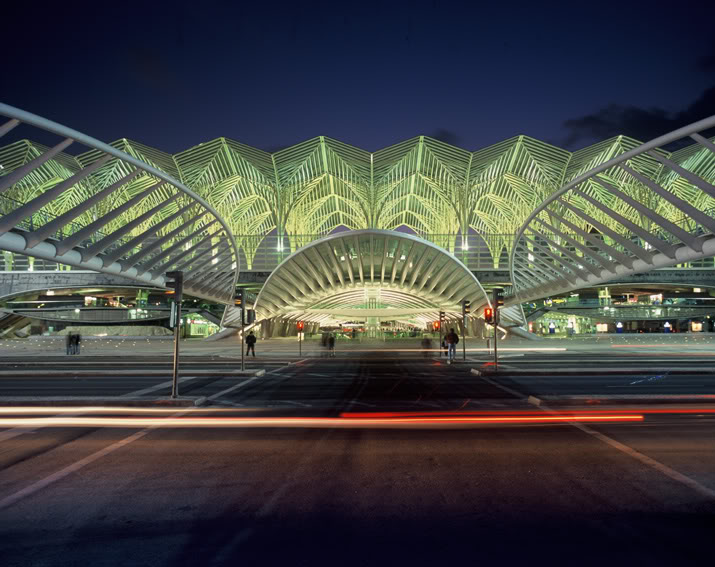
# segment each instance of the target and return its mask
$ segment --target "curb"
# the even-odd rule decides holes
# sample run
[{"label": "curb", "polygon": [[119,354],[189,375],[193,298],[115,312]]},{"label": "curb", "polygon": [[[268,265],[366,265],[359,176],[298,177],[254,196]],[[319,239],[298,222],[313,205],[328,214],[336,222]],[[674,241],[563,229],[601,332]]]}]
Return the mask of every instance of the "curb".
[{"label": "curb", "polygon": [[52,407],[143,407],[155,408],[176,407],[198,407],[206,402],[206,396],[197,397],[163,398],[134,398],[110,397],[106,398],[86,397],[50,397],[15,396],[11,397],[0,397],[0,407],[22,407],[29,406]]},{"label": "curb", "polygon": [[[605,405],[661,404],[697,404],[706,405],[715,404],[715,397],[711,396],[685,395],[669,395],[665,394],[661,395],[653,394],[655,395],[609,396],[606,395],[602,396],[597,395],[553,396],[548,395],[541,398],[537,398],[533,396],[529,396],[529,403],[538,406],[542,403],[548,403],[549,406],[566,405],[592,406]],[[536,401],[532,403],[532,399]]]},{"label": "curb", "polygon": [[[101,368],[96,370],[76,370],[72,371],[54,370],[6,370],[0,371],[0,377],[32,376],[47,377],[50,373],[52,377],[103,376],[118,377],[123,376],[172,377],[171,370],[158,370],[154,369],[142,370],[110,370]],[[261,376],[265,374],[265,369],[247,370],[243,371],[237,370],[223,372],[214,370],[188,370],[179,372],[179,377],[194,376],[204,376],[208,377],[212,376],[223,377],[246,376]]]},{"label": "curb", "polygon": [[546,370],[493,370],[488,367],[482,370],[476,368],[472,368],[471,373],[479,376],[484,375],[509,377],[510,376],[572,376],[576,375],[583,376],[626,375],[634,375],[636,376],[645,375],[715,375],[715,370],[703,370],[702,368],[690,369],[664,370],[661,368],[650,368],[632,370],[609,368],[598,371],[594,370],[572,369]]}]

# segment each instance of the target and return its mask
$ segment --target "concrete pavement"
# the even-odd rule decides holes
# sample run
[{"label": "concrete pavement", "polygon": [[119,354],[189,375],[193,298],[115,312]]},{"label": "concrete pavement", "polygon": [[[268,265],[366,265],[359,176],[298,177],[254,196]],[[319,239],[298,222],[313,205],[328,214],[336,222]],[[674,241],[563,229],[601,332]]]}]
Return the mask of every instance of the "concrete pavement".
[{"label": "concrete pavement", "polygon": [[[710,561],[715,509],[715,441],[712,414],[653,415],[638,424],[590,424],[587,431],[573,425],[492,426],[466,430],[408,429],[163,428],[43,428],[4,441],[0,453],[0,551],[4,565],[218,565],[287,563],[301,565],[431,565],[447,563],[627,565],[636,561],[651,565],[701,565]],[[391,356],[364,356],[360,360],[322,359],[278,368],[264,380],[258,380],[216,398],[231,415],[244,415],[246,411],[307,412],[308,408],[283,403],[310,400],[332,414],[367,409],[354,402],[380,402],[386,407],[454,408],[457,393],[462,404],[472,394],[483,401],[465,406],[485,410],[496,401],[513,410],[527,406],[521,400],[484,380],[459,378],[468,368]],[[418,376],[419,366],[433,364],[433,371]]]}]

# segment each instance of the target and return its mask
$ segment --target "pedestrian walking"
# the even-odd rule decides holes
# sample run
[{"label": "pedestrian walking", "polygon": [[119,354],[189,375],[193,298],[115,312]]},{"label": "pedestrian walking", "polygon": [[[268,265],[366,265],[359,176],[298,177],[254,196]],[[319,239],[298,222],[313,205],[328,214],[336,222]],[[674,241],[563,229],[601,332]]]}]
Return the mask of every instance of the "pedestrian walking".
[{"label": "pedestrian walking", "polygon": [[422,340],[422,344],[423,356],[426,358],[430,358],[432,354],[431,352],[432,348],[432,342],[430,338],[425,336]]},{"label": "pedestrian walking", "polygon": [[451,328],[449,333],[445,336],[445,342],[447,343],[448,351],[448,363],[451,363],[454,359],[456,355],[456,346],[459,342],[459,338],[454,329],[455,328]]},{"label": "pedestrian walking", "polygon": [[257,340],[252,330],[245,340],[247,346],[246,353],[246,357],[251,351],[254,358],[255,356],[255,344]]},{"label": "pedestrian walking", "polygon": [[335,356],[335,338],[333,334],[331,333],[328,338],[328,347],[331,358]]},{"label": "pedestrian walking", "polygon": [[323,333],[321,337],[321,346],[323,349],[323,351],[321,351],[321,357],[327,357],[328,355],[328,335],[327,333]]}]

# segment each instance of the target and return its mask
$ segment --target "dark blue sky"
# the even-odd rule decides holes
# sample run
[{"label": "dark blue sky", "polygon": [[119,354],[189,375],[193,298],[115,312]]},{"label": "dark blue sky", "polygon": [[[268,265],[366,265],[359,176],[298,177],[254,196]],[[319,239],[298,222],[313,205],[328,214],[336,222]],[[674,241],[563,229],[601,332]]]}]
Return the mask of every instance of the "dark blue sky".
[{"label": "dark blue sky", "polygon": [[173,153],[223,135],[263,149],[275,150],[318,135],[326,135],[372,151],[422,133],[473,150],[521,133],[574,149],[620,132],[647,140],[679,125],[715,113],[715,3],[685,0],[677,2],[505,2],[391,1],[281,3],[197,1],[57,3],[53,8],[25,2],[4,7],[4,49],[1,97],[4,102],[50,118],[107,142],[124,136]]}]

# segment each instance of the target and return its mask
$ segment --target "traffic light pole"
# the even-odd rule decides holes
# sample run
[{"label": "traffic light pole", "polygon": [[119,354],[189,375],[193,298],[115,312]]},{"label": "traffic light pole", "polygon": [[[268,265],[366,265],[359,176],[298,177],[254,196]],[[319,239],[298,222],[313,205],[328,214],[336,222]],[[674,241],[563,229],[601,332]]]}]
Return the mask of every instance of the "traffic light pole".
[{"label": "traffic light pole", "polygon": [[172,390],[171,397],[176,398],[178,394],[179,349],[181,318],[181,308],[183,292],[183,271],[166,272],[167,280],[172,278],[173,282],[166,282],[175,290],[174,299],[174,309],[175,313],[174,318],[174,352],[172,374]]},{"label": "traffic light pole", "polygon": [[499,372],[498,371],[498,331],[499,313],[499,309],[495,307],[494,312],[494,357],[495,371]]},{"label": "traffic light pole", "polygon": [[492,290],[493,297],[492,299],[494,334],[494,357],[495,371],[498,371],[498,329],[500,309],[504,302],[503,298],[504,290],[500,288],[496,288]]},{"label": "traffic light pole", "polygon": [[181,323],[181,305],[182,297],[180,293],[175,294],[175,309],[176,315],[174,331],[174,347],[173,358],[172,381],[172,392],[171,397],[175,399],[178,395],[178,380],[179,358],[180,331]]},{"label": "traffic light pole", "polygon": [[467,319],[466,312],[463,316],[462,324],[462,328],[463,356],[463,360],[466,361],[466,321]]},{"label": "traffic light pole", "polygon": [[245,355],[246,341],[244,327],[245,329],[244,314],[244,308],[242,304],[241,309],[241,367],[241,371],[245,371]]}]

